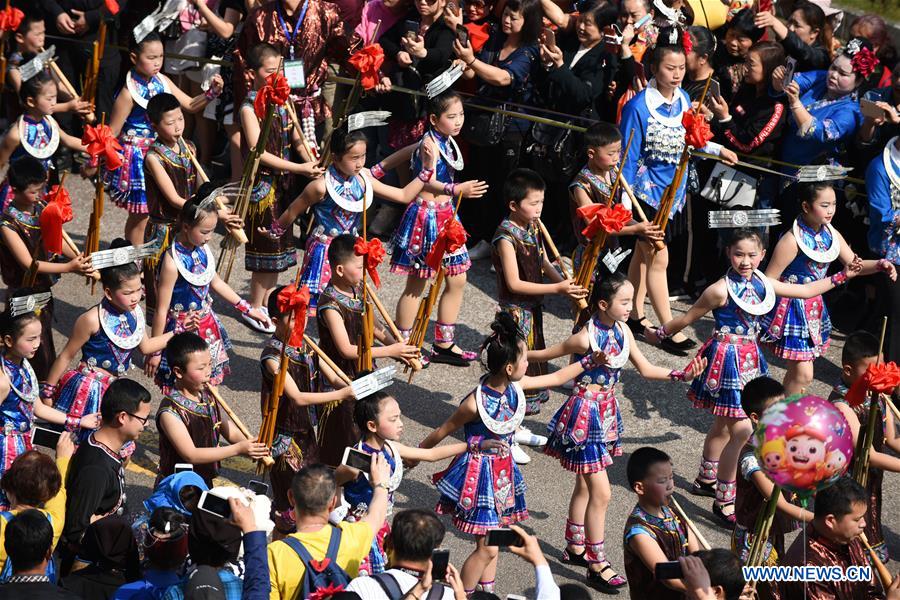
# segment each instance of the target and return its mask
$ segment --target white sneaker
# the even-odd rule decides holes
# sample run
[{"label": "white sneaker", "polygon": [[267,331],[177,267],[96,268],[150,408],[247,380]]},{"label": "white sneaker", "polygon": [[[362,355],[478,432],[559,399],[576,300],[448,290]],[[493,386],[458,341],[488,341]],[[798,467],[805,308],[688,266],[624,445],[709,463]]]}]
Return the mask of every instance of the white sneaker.
[{"label": "white sneaker", "polygon": [[535,434],[529,429],[525,427],[520,427],[515,433],[514,439],[516,443],[531,446],[542,446],[546,445],[548,438],[544,436]]},{"label": "white sneaker", "polygon": [[480,260],[488,258],[491,256],[491,246],[485,240],[481,240],[467,251],[471,260]]},{"label": "white sneaker", "polygon": [[518,464],[523,465],[527,464],[531,462],[531,457],[520,447],[519,443],[515,443],[510,447],[511,454],[514,460]]},{"label": "white sneaker", "polygon": [[[261,333],[270,334],[274,333],[276,328],[270,317],[267,326],[261,323],[246,313],[241,315],[241,317],[245,322],[248,325],[253,329]],[[267,307],[263,306],[258,308],[267,318],[269,317]]]}]

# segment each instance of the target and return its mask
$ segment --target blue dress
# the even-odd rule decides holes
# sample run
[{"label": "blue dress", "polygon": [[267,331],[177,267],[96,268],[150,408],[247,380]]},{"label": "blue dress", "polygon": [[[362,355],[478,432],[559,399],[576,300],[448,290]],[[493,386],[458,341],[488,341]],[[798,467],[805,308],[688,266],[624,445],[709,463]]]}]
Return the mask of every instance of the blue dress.
[{"label": "blue dress", "polygon": [[482,419],[469,422],[463,427],[469,449],[454,459],[446,470],[434,475],[433,479],[441,496],[435,510],[440,514],[452,514],[454,524],[461,532],[484,536],[489,529],[516,523],[528,517],[525,497],[526,485],[519,469],[508,452],[476,449],[481,439],[498,439],[512,445],[515,431],[524,416],[524,394],[517,384],[511,383],[503,393],[490,389],[483,379],[475,392],[476,402],[481,404],[479,410],[496,422],[495,428],[508,433],[494,433]]},{"label": "blue dress", "polygon": [[[50,145],[54,135],[58,135],[59,128],[55,121],[49,116],[37,121],[26,115],[22,115],[22,134],[30,147],[40,150]],[[1,212],[5,211],[12,199],[14,194],[9,184],[8,171],[0,188]],[[10,165],[26,156],[31,156],[25,144],[20,143],[11,154],[9,161]],[[51,155],[45,158],[39,158],[47,174],[55,167]],[[45,185],[44,192],[47,189]]]},{"label": "blue dress", "polygon": [[763,303],[766,298],[766,292],[763,282],[756,276],[749,282],[730,270],[725,277],[729,291],[727,305],[713,310],[715,329],[712,336],[700,349],[698,354],[707,359],[707,366],[701,375],[692,381],[688,394],[695,407],[709,410],[713,415],[734,418],[746,418],[740,400],[743,386],[752,379],[768,375],[768,368],[764,357],[760,351],[757,338],[760,330],[760,316],[752,314],[741,308],[734,299],[732,292],[742,298],[743,302],[753,305]]},{"label": "blue dress", "polygon": [[[138,310],[131,312],[121,312],[116,308],[105,298],[96,308],[102,325],[81,348],[82,356],[78,366],[64,374],[60,380],[55,404],[55,408],[66,414],[78,416],[99,412],[102,397],[109,385],[118,377],[123,375],[131,366],[132,356],[143,337],[134,335],[145,331],[144,315]],[[84,430],[82,434],[82,440],[87,438],[91,431]],[[107,332],[114,332],[112,338]]]},{"label": "blue dress", "polygon": [[890,140],[881,154],[871,161],[866,172],[866,189],[869,200],[869,222],[868,245],[875,254],[886,259],[895,265],[900,266],[900,233],[898,233],[898,221],[900,221],[900,151],[892,150],[897,138]]},{"label": "blue dress", "polygon": [[[441,202],[416,197],[407,207],[391,242],[393,247],[390,272],[407,275],[411,274],[422,279],[428,279],[435,275],[434,271],[424,263],[440,231],[451,217],[460,220],[454,213],[455,197]],[[435,170],[435,181],[446,184],[455,182],[457,172],[450,162],[462,161],[458,146],[449,138],[434,130],[426,134],[432,137],[439,149]],[[460,248],[444,257],[442,263],[450,276],[462,274],[469,270],[472,264],[464,243]],[[411,158],[411,172],[418,173],[422,167],[419,149],[418,147]]]},{"label": "blue dress", "polygon": [[[615,393],[615,387],[619,380],[622,367],[627,360],[629,351],[627,335],[620,324],[608,328],[594,314],[586,326],[591,340],[591,352],[601,350],[609,356],[612,365],[598,366],[580,375],[572,394],[548,423],[548,441],[544,449],[545,453],[558,459],[565,469],[578,473],[595,473],[607,469],[613,462],[613,456],[621,456],[620,437],[625,429]],[[596,391],[588,390],[587,385],[595,385],[601,388]]]},{"label": "blue dress", "polygon": [[339,199],[335,200],[328,191],[320,202],[313,205],[316,226],[307,239],[301,277],[301,285],[308,286],[310,293],[310,310],[315,311],[319,293],[326,287],[330,280],[331,272],[327,257],[327,252],[332,240],[341,234],[351,234],[357,237],[362,223],[362,210],[371,204],[371,196],[363,185],[371,188],[371,184],[362,173],[351,180],[345,179],[332,164],[326,171],[326,181],[330,180]]},{"label": "blue dress", "polygon": [[[164,333],[172,331],[178,333],[184,331],[184,321],[190,311],[199,311],[200,315],[198,333],[209,345],[212,369],[209,384],[215,386],[219,385],[230,371],[227,351],[231,349],[231,344],[227,334],[217,315],[213,310],[209,282],[199,284],[188,281],[185,274],[190,274],[191,279],[200,278],[204,275],[212,281],[207,270],[211,268],[215,277],[215,263],[208,246],[188,248],[176,240],[169,249],[178,270],[178,277],[174,285],[165,326]],[[165,351],[154,379],[166,394],[174,387],[174,375],[169,366]]]},{"label": "blue dress", "polygon": [[153,96],[170,91],[167,86],[158,75],[147,81],[132,68],[124,89],[119,92],[129,92],[133,99],[133,106],[123,125],[118,139],[124,150],[122,155],[123,163],[119,169],[107,171],[104,178],[109,193],[116,205],[135,214],[148,214],[144,169],[144,158],[151,145],[156,138],[156,134],[147,115],[146,104]]},{"label": "blue dress", "polygon": [[[762,342],[779,358],[796,361],[811,361],[824,354],[830,344],[831,320],[822,295],[810,299],[778,298],[776,305],[761,321],[763,332]],[[796,284],[804,284],[821,280],[826,276],[830,263],[822,263],[811,259],[800,248],[797,255],[780,276],[780,281]],[[797,223],[802,238],[797,240],[797,244],[816,251],[826,251],[835,241],[831,229],[824,227],[817,233],[798,218]]]},{"label": "blue dress", "polygon": [[800,165],[816,164],[838,156],[844,151],[845,145],[851,143],[863,120],[857,96],[853,93],[834,100],[826,99],[827,71],[815,71],[806,73],[797,73],[794,80],[800,86],[800,101],[813,118],[811,125],[803,132],[799,131],[795,120],[790,118],[781,146],[782,150],[781,157],[784,161]]},{"label": "blue dress", "polygon": [[[21,365],[9,360],[4,353],[0,358],[3,371],[9,379],[11,388],[9,393],[0,405],[0,424],[3,428],[0,434],[0,445],[2,452],[0,459],[0,476],[7,471],[18,456],[32,449],[31,435],[34,419],[34,403],[40,401],[38,397],[38,381],[26,359],[23,359]],[[0,489],[0,507],[4,510],[9,507],[9,502],[4,492]]]}]

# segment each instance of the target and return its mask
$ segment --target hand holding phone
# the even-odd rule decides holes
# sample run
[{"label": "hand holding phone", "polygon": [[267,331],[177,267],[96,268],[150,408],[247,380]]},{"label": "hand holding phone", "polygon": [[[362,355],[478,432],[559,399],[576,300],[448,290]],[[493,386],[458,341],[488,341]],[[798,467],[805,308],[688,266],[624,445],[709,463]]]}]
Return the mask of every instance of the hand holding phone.
[{"label": "hand holding phone", "polygon": [[48,423],[47,426],[35,426],[32,431],[32,445],[47,448],[56,448],[62,432],[50,428]]},{"label": "hand holding phone", "polygon": [[372,458],[370,454],[348,446],[345,450],[341,465],[342,464],[351,468],[359,470],[368,476],[369,471],[371,467],[371,462]]},{"label": "hand holding phone", "polygon": [[266,496],[269,490],[269,486],[267,483],[255,480],[251,480],[248,484],[248,489],[254,493],[259,496]]},{"label": "hand holding phone", "polygon": [[886,119],[888,114],[886,110],[880,106],[875,102],[865,99],[860,99],[860,108],[864,117],[875,119]]},{"label": "hand holding phone", "polygon": [[432,568],[431,573],[433,581],[445,581],[446,579],[449,561],[450,549],[439,549],[441,548],[433,550],[431,558]]},{"label": "hand holding phone", "polygon": [[465,47],[469,45],[470,41],[468,29],[463,25],[457,25],[456,30],[456,37],[461,46]]},{"label": "hand holding phone", "polygon": [[490,546],[506,547],[511,546],[522,546],[525,542],[518,533],[508,528],[496,528],[488,531],[486,538],[485,545]]},{"label": "hand holding phone", "polygon": [[784,77],[782,83],[782,88],[787,88],[793,81],[796,72],[797,60],[792,57],[787,57],[785,64],[785,72]]},{"label": "hand holding phone", "polygon": [[228,500],[214,494],[208,490],[203,491],[198,505],[198,509],[224,519],[230,519],[232,515],[231,507]]},{"label": "hand holding phone", "polygon": [[556,47],[556,40],[555,33],[552,29],[545,27],[542,34],[542,42],[545,46],[552,47],[550,48]]},{"label": "hand holding phone", "polygon": [[663,580],[682,579],[684,576],[681,564],[677,561],[668,561],[666,562],[657,562],[655,566],[654,573],[655,579],[659,581]]}]

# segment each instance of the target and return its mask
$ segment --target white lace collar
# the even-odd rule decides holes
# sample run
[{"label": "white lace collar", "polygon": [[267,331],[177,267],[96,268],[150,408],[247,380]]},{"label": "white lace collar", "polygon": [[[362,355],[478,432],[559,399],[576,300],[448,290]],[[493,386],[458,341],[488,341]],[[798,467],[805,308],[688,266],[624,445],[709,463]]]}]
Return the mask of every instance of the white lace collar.
[{"label": "white lace collar", "polygon": [[[669,127],[676,127],[681,125],[683,113],[690,109],[690,105],[685,100],[681,88],[675,88],[674,93],[673,100],[670,102],[659,92],[655,78],[649,81],[644,93],[644,98],[645,104],[650,113],[651,117]],[[678,104],[678,109],[675,115],[669,116],[662,115],[658,110],[663,104]]]}]

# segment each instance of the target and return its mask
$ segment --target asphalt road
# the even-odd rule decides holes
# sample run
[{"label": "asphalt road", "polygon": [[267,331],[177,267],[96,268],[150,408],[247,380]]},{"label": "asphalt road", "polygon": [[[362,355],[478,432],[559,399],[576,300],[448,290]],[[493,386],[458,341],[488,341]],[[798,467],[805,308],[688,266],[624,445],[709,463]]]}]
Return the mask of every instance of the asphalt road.
[{"label": "asphalt road", "polygon": [[[625,479],[625,467],[629,453],[640,446],[653,445],[673,457],[679,501],[714,547],[730,547],[730,533],[717,523],[710,511],[711,499],[694,497],[686,492],[696,473],[705,432],[713,420],[709,414],[692,408],[686,396],[687,385],[645,381],[630,367],[624,371],[618,393],[625,426],[624,453],[609,470],[613,494],[607,517],[606,549],[613,567],[624,574],[622,535],[625,520],[636,500]],[[521,468],[528,486],[527,498],[531,517],[524,526],[538,536],[558,583],[583,581],[584,571],[560,564],[558,559],[564,545],[563,530],[574,476],[538,451],[528,450],[533,462]],[[436,364],[419,373],[410,385],[402,377],[389,390],[399,401],[405,417],[404,444],[415,445],[452,413],[460,399],[474,387],[483,371],[477,364],[462,369]],[[232,340],[231,372],[220,391],[253,432],[260,426],[258,359],[265,337],[246,327],[231,307],[218,300],[215,305]],[[489,261],[476,261],[470,273],[457,333],[460,346],[474,349],[482,342],[496,308],[496,276],[489,271]],[[55,342],[61,350],[77,316],[100,300],[100,289],[92,296],[82,277],[64,276],[54,289],[56,304]],[[158,447],[155,426],[150,426],[139,442],[139,448],[127,474],[131,512],[142,510],[141,502],[149,495],[155,476]],[[396,497],[396,508],[433,507],[438,497],[429,477],[447,465],[425,463],[407,473]],[[500,557],[496,589],[499,595],[533,593],[534,577],[530,567],[506,551]],[[80,247],[83,243],[91,208],[92,188],[87,182],[74,175],[66,180],[75,203],[75,219],[65,227]],[[900,552],[898,491],[900,480],[894,473],[885,476],[883,522],[893,553]],[[571,313],[567,301],[553,296],[546,301],[544,325],[548,345],[564,339],[571,330]],[[827,355],[816,362],[816,380],[807,392],[826,397],[837,376],[843,336],[839,332]],[[102,249],[123,231],[125,212],[107,201],[102,227]],[[451,549],[451,562],[459,568],[472,547],[471,537],[456,532],[445,518],[449,530],[443,546]],[[245,459],[227,460],[221,473],[227,480],[242,485],[251,479],[254,465]],[[543,432],[550,417],[566,398],[560,390],[554,390],[541,415],[527,418],[525,424],[536,432]],[[403,286],[402,278],[389,274],[384,264],[380,296],[387,307],[394,307]],[[640,348],[653,363],[669,368],[681,368],[687,362],[642,343]],[[230,282],[237,292],[246,297],[249,281],[240,252]],[[708,317],[687,332],[696,339],[705,340],[713,325]],[[155,404],[162,398],[155,386],[136,368],[128,374],[153,392]],[[781,361],[771,360],[772,377],[781,378],[784,372]],[[675,303],[676,312],[688,309],[685,303]],[[283,274],[280,281],[287,284],[292,274]],[[628,598],[627,588],[618,596]],[[563,367],[564,358],[554,362]]]}]

